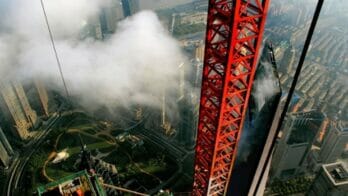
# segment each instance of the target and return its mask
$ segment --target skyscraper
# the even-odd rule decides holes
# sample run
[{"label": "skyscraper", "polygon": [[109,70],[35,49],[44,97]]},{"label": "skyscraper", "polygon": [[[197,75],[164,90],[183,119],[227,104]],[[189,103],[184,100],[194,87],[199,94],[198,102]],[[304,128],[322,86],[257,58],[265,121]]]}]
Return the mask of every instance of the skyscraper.
[{"label": "skyscraper", "polygon": [[179,113],[181,118],[179,124],[178,131],[177,140],[187,148],[192,148],[194,147],[195,135],[194,133],[196,132],[197,126],[198,123],[196,119],[198,119],[198,109],[196,109],[198,104],[194,105],[193,100],[194,102],[194,97],[193,97],[188,94],[188,95],[183,98],[178,100],[178,105]]},{"label": "skyscraper", "polygon": [[338,121],[340,122],[332,122],[329,129],[324,137],[322,147],[321,145],[319,156],[319,160],[323,163],[330,163],[334,162],[343,157],[341,156],[348,151],[347,147],[348,145],[348,124],[342,121]]},{"label": "skyscraper", "polygon": [[39,97],[40,103],[40,110],[42,111],[38,112],[42,115],[47,116],[49,115],[48,104],[49,100],[48,96],[47,91],[44,85],[41,81],[37,80],[35,82],[35,86]]},{"label": "skyscraper", "polygon": [[102,30],[101,22],[99,20],[95,20],[94,24],[93,22],[94,25],[92,25],[93,31],[92,31],[94,34],[94,38],[98,40],[102,40],[104,38]]},{"label": "skyscraper", "polygon": [[3,144],[1,142],[0,145],[0,166],[7,167],[9,166],[10,161],[10,157],[5,148]]},{"label": "skyscraper", "polygon": [[102,8],[100,13],[99,16],[101,27],[102,33],[105,34],[110,34],[115,32],[116,28],[117,22],[123,19],[124,17],[122,5],[121,0],[113,0],[110,4],[110,6],[104,7]]},{"label": "skyscraper", "polygon": [[178,129],[177,140],[187,148],[193,148],[195,139],[195,133],[197,128],[198,112],[198,107],[199,107],[197,95],[199,91],[194,91],[197,89],[191,88],[194,83],[195,78],[190,76],[191,70],[194,67],[190,67],[194,64],[185,63],[181,63],[178,67],[179,75],[179,87],[177,103],[178,105],[178,110],[180,118],[180,122],[178,124]]},{"label": "skyscraper", "polygon": [[200,88],[202,76],[203,67],[204,55],[205,45],[201,44],[195,50],[195,55],[196,61],[194,70],[195,72],[194,84],[193,84],[195,88]]},{"label": "skyscraper", "polygon": [[180,100],[185,98],[186,90],[186,86],[184,85],[188,85],[186,83],[186,76],[185,78],[186,71],[185,69],[187,65],[184,64],[186,63],[182,63],[178,66],[180,75],[179,78],[179,97],[178,99]]},{"label": "skyscraper", "polygon": [[14,81],[12,82],[15,92],[16,93],[23,110],[26,117],[29,123],[33,126],[35,125],[37,120],[37,116],[36,112],[32,109],[27,98],[27,96],[23,88],[22,84],[16,81]]},{"label": "skyscraper", "polygon": [[2,119],[2,126],[7,129],[12,130],[13,135],[21,138],[22,139],[27,139],[30,135],[28,130],[36,124],[37,118],[36,112],[32,109],[29,103],[25,93],[23,87],[20,83],[16,82],[12,82],[10,83],[0,83],[0,108],[3,114]]},{"label": "skyscraper", "polygon": [[309,196],[347,196],[348,194],[348,171],[344,163],[340,162],[335,162],[337,163],[334,163],[323,165],[318,175],[311,186],[307,194]]},{"label": "skyscraper", "polygon": [[125,17],[131,16],[132,15],[136,13],[139,9],[139,0],[122,0],[122,5],[124,16]]},{"label": "skyscraper", "polygon": [[11,157],[13,154],[13,150],[8,141],[0,126],[0,165],[5,166],[3,167],[8,167],[10,162]]},{"label": "skyscraper", "polygon": [[287,178],[302,172],[307,166],[306,158],[309,154],[311,147],[317,133],[320,129],[325,117],[322,113],[314,110],[309,112],[301,112],[289,115],[288,119],[283,129],[281,138],[277,146],[272,162],[272,166],[271,173],[272,177],[281,178]]}]

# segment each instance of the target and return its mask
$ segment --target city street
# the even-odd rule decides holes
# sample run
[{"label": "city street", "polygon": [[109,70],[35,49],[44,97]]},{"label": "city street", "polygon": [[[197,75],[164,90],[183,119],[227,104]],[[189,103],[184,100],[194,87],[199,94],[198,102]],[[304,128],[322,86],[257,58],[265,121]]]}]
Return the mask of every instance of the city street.
[{"label": "city street", "polygon": [[19,157],[14,160],[9,172],[10,174],[7,181],[7,185],[5,189],[5,194],[3,195],[10,196],[15,195],[20,192],[18,191],[20,190],[18,186],[24,169],[27,163],[30,158],[35,152],[39,147],[41,144],[53,129],[55,124],[59,122],[60,116],[61,115],[56,115],[58,116],[54,116],[50,122],[44,130],[33,140],[19,156]]}]

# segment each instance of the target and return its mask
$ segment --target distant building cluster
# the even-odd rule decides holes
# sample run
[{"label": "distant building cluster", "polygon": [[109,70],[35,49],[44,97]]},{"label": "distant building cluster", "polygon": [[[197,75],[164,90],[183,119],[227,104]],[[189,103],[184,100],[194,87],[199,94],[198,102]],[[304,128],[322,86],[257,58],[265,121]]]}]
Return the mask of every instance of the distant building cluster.
[{"label": "distant building cluster", "polygon": [[[348,88],[342,80],[336,78],[329,75],[326,67],[322,66],[318,63],[307,63],[304,67],[299,81],[297,87],[297,93],[301,97],[298,103],[295,111],[299,110],[302,111],[304,110],[307,111],[319,106],[324,112],[340,111],[340,113],[347,113],[348,107],[348,101],[346,98],[348,95]],[[286,73],[282,73],[280,78],[283,85],[287,87],[290,87],[294,70],[290,70],[292,71]]]},{"label": "distant building cluster", "polygon": [[[192,149],[194,146],[196,135],[195,135],[198,123],[199,103],[199,97],[204,56],[204,41],[203,34],[207,20],[207,15],[206,11],[207,1],[196,1],[182,6],[172,13],[170,22],[162,21],[164,24],[168,24],[169,31],[175,36],[188,36],[184,38],[180,39],[179,38],[181,49],[190,51],[188,62],[183,62],[178,65],[179,78],[178,79],[178,90],[176,94],[177,98],[178,112],[178,117],[180,117],[177,123],[170,123],[168,117],[168,109],[165,105],[166,94],[163,98],[161,121],[161,127],[164,134],[168,137],[174,137],[178,143],[183,145],[185,148]],[[175,31],[182,27],[180,35],[176,34]],[[196,25],[199,25],[190,30],[188,29]],[[186,11],[193,8],[195,11]],[[192,36],[198,34],[197,36]]]},{"label": "distant building cluster", "polygon": [[[331,17],[326,17],[325,22],[321,22],[318,27],[322,30],[316,32],[313,37],[312,44],[309,49],[308,55],[301,73],[301,77],[296,88],[297,94],[300,98],[293,112],[300,111],[308,111],[319,106],[322,111],[327,112],[331,115],[332,113],[336,113],[338,118],[343,115],[348,113],[348,101],[346,98],[348,95],[348,88],[345,81],[345,76],[348,72],[347,65],[348,61],[347,57],[348,53],[348,47],[343,42],[345,34],[339,25],[334,28],[326,28],[326,26],[335,20]],[[276,57],[282,60],[280,67],[281,72],[280,77],[281,82],[285,88],[289,88],[291,84],[295,71],[300,50],[307,32],[305,30],[306,20],[297,25],[285,24],[275,25],[268,29],[268,33],[277,39],[282,40],[279,46],[276,50]],[[289,40],[283,39],[280,37],[288,37]]]},{"label": "distant building cluster", "polygon": [[[15,81],[5,82],[0,81],[0,126],[2,129],[0,132],[0,154],[1,164],[6,167],[9,165],[13,151],[10,144],[12,141],[8,142],[8,138],[14,138],[21,141],[25,141],[36,136],[37,132],[36,130],[39,126],[42,118],[46,119],[50,115],[49,108],[49,96],[43,83],[38,80],[35,80],[30,88],[34,90],[27,91],[20,82]],[[105,39],[116,31],[117,23],[121,20],[136,13],[139,9],[139,0],[117,0],[113,1],[110,1],[110,5],[102,7],[98,15],[87,19],[83,23],[80,33],[80,39],[93,38],[99,40]],[[28,92],[31,95],[28,97]]]},{"label": "distant building cluster", "polygon": [[[276,147],[273,157],[271,171],[270,170],[271,181],[276,180],[285,180],[293,178],[297,176],[319,174],[312,185],[311,194],[309,195],[332,195],[330,194],[324,194],[325,192],[319,194],[320,190],[329,190],[327,186],[331,186],[339,189],[343,188],[347,191],[348,180],[348,176],[344,177],[345,186],[341,186],[330,181],[331,178],[326,176],[325,169],[327,165],[338,165],[342,163],[341,169],[343,173],[347,173],[348,155],[348,124],[343,121],[334,121],[330,120],[321,112],[313,110],[314,111],[293,113],[289,115],[278,139],[279,141]],[[318,182],[327,177],[325,188],[319,188],[323,182]]]},{"label": "distant building cluster", "polygon": [[[346,84],[347,62],[348,47],[341,41],[346,39],[346,34],[342,32],[342,28],[339,24],[334,28],[327,28],[335,19],[331,17],[324,17],[318,26],[319,30],[315,33],[299,79],[285,120],[277,141],[273,155],[270,171],[269,185],[273,191],[279,189],[278,182],[294,183],[292,188],[287,189],[288,193],[303,193],[310,196],[343,195],[347,194],[348,178],[348,115],[348,88]],[[312,13],[308,8],[296,9],[288,4],[274,3],[270,11],[271,15],[281,16],[281,19],[269,21],[273,25],[265,31],[276,41],[275,57],[279,60],[280,81],[285,92],[289,89],[292,83],[303,42],[307,34],[307,29]],[[302,177],[310,180],[310,186],[306,187],[300,191],[293,187],[302,187],[294,181]],[[284,24],[284,20],[289,21]]]},{"label": "distant building cluster", "polygon": [[49,116],[48,99],[48,94],[45,87],[41,82],[37,80],[32,87],[35,92],[37,103],[37,107],[34,109],[28,99],[27,93],[21,83],[17,81],[5,82],[0,82],[0,129],[0,152],[0,157],[2,166],[8,167],[11,159],[14,154],[8,138],[11,138],[11,140],[15,140],[24,141],[35,136],[37,132],[35,131],[38,127],[40,123],[41,119],[39,117],[45,118]]},{"label": "distant building cluster", "polygon": [[207,23],[207,13],[205,12],[195,12],[191,13],[184,13],[179,15],[180,17],[180,24],[189,24],[189,25],[202,23],[205,24]]},{"label": "distant building cluster", "polygon": [[106,39],[115,32],[117,27],[117,23],[121,20],[134,14],[139,11],[139,0],[113,0],[115,1],[110,1],[110,5],[101,8],[98,16],[87,19],[84,26],[81,31],[80,38],[83,39],[91,37],[95,39],[100,40]]},{"label": "distant building cluster", "polygon": [[287,24],[291,24],[292,25],[297,26],[309,20],[312,16],[312,11],[313,8],[309,6],[307,7],[303,7],[300,9],[298,9],[296,2],[292,3],[274,2],[272,2],[269,12],[269,15],[271,15],[275,17],[279,16],[286,17],[287,19]]}]

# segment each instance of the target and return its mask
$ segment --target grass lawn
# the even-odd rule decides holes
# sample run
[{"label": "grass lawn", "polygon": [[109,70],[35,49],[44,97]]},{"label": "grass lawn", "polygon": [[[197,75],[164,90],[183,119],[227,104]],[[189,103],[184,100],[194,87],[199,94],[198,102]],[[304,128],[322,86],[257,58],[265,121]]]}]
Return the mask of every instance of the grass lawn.
[{"label": "grass lawn", "polygon": [[49,177],[55,180],[57,180],[64,177],[68,176],[74,173],[75,172],[68,172],[64,170],[58,169],[53,166],[54,167],[46,167],[46,172]]},{"label": "grass lawn", "polygon": [[[115,146],[105,142],[97,142],[99,143],[87,144],[87,148],[90,150],[98,149],[102,149],[107,148]],[[80,153],[81,149],[80,145],[75,147],[71,148],[68,149],[68,153],[71,155],[75,154]]]}]

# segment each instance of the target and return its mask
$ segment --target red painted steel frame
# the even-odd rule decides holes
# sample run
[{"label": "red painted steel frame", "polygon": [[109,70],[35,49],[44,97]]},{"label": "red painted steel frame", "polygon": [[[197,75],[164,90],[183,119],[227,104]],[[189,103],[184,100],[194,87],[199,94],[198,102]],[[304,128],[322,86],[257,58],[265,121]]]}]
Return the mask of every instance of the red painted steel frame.
[{"label": "red painted steel frame", "polygon": [[271,0],[210,0],[209,4],[204,65],[200,107],[199,123],[196,147],[194,180],[193,189],[193,195],[222,195],[226,194],[234,161],[236,157],[238,141],[239,141],[256,68],[269,2]]}]

